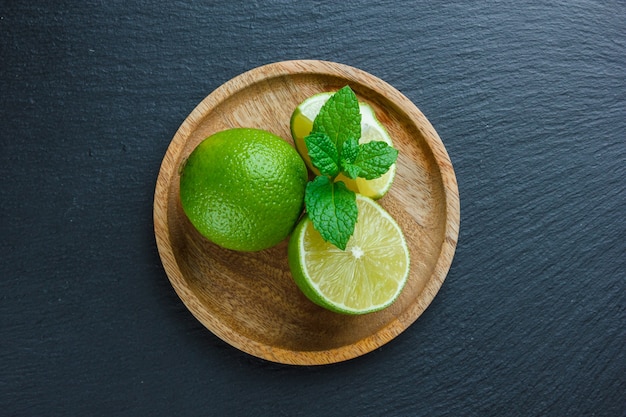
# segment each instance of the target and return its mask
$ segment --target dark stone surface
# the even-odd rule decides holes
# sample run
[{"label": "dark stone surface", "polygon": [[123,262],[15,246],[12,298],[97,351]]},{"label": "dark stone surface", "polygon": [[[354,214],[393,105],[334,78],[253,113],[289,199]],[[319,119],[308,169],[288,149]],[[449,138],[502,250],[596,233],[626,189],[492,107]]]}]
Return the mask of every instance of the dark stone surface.
[{"label": "dark stone surface", "polygon": [[[343,415],[618,416],[626,414],[626,11],[624,2],[456,2],[446,5],[401,1],[357,2],[230,1],[226,2],[138,1],[19,1],[0,0],[0,253],[0,415]],[[188,113],[211,91],[234,76],[265,63],[298,58],[323,59],[355,66],[378,76],[404,93],[425,113],[440,134],[455,166],[461,195],[461,230],[457,253],[444,286],[425,314],[398,338],[366,356],[326,367],[292,367],[269,363],[239,352],[205,330],[187,311],[170,286],[158,256],[152,230],[152,198],[159,165],[171,138]]]}]

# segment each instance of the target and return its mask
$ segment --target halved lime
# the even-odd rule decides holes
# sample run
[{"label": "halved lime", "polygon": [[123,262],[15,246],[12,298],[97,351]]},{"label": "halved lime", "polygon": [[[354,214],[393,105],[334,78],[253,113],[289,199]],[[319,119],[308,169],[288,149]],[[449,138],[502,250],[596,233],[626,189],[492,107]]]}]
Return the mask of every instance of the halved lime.
[{"label": "halved lime", "polygon": [[378,311],[391,305],[399,295],[407,280],[410,266],[409,251],[402,231],[390,214],[376,202],[369,198],[357,194],[358,219],[354,232],[347,245],[346,250],[342,250],[323,240],[306,214],[296,228],[290,239],[288,251],[290,268],[295,281],[304,294],[313,302],[334,312],[348,314],[362,314]]},{"label": "halved lime", "polygon": [[[312,130],[313,122],[323,105],[334,93],[329,91],[311,96],[298,105],[291,116],[290,127],[296,148],[311,171],[319,176],[319,171],[311,163],[304,139]],[[387,172],[380,177],[372,180],[367,180],[360,178],[354,180],[342,175],[337,176],[336,181],[342,181],[353,191],[375,199],[381,198],[391,187],[396,171],[396,164],[393,164]],[[388,145],[393,146],[392,140],[384,126],[377,120],[374,110],[368,104],[360,102],[359,107],[361,115],[361,137],[358,143],[366,143],[372,141],[385,141]]]}]

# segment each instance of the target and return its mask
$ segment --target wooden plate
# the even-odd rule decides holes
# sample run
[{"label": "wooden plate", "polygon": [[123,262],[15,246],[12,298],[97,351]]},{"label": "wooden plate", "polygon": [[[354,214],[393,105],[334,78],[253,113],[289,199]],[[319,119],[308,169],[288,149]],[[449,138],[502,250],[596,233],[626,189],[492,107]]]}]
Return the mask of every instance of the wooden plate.
[{"label": "wooden plate", "polygon": [[[192,314],[205,326],[224,341],[249,354],[274,362],[302,365],[325,364],[347,360],[374,350],[397,336],[416,320],[432,301],[444,281],[455,251],[459,225],[459,204],[457,183],[449,157],[437,133],[427,119],[405,96],[383,81],[361,70],[340,64],[322,61],[304,60],[274,63],[251,70],[227,82],[204,99],[185,120],[175,135],[164,157],[156,185],[154,207],[154,223],[157,245],[166,272],[175,290]],[[268,130],[292,143],[289,124],[292,112],[301,101],[318,92],[336,90],[349,84],[360,100],[369,103],[388,130],[399,153],[396,178],[390,191],[380,202],[395,218],[403,230],[411,251],[411,270],[408,282],[399,298],[392,306],[382,311],[362,316],[346,316],[327,311],[311,303],[298,289],[292,279],[287,262],[287,240],[268,250],[252,253],[235,252],[218,247],[200,236],[184,215],[179,200],[179,166],[202,140],[213,133],[232,127],[250,127]]]}]

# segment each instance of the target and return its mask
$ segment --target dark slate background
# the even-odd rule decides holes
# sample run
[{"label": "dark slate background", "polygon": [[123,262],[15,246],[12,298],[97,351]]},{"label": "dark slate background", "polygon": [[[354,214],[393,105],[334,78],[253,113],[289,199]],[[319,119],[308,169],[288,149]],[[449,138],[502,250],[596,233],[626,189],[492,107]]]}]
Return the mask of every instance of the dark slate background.
[{"label": "dark slate background", "polygon": [[[74,415],[445,416],[621,416],[626,414],[626,7],[622,1],[463,1],[445,5],[405,1],[205,1],[0,1],[0,373],[0,414],[9,416]],[[161,160],[178,126],[204,97],[235,75],[269,62],[302,58],[336,61],[362,69],[387,81],[411,99],[433,123],[451,156],[458,178],[462,207],[460,241],[449,275],[432,305],[414,325],[384,347],[352,361],[321,367],[297,367],[268,363],[232,348],[203,328],[183,306],[168,282],[157,253],[152,224],[153,191]]]}]

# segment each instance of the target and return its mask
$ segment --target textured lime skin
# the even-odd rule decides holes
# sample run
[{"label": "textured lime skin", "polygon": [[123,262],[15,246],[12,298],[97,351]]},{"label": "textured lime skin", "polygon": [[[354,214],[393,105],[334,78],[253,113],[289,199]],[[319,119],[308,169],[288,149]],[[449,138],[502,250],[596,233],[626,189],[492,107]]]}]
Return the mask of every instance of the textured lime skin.
[{"label": "textured lime skin", "polygon": [[307,175],[306,166],[294,148],[278,136],[264,130],[243,128],[223,130],[207,138],[197,146],[188,158],[181,171],[180,184],[180,196],[183,209],[190,221],[203,236],[224,248],[242,251],[258,251],[274,246],[288,236],[302,212]]}]

